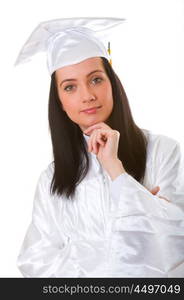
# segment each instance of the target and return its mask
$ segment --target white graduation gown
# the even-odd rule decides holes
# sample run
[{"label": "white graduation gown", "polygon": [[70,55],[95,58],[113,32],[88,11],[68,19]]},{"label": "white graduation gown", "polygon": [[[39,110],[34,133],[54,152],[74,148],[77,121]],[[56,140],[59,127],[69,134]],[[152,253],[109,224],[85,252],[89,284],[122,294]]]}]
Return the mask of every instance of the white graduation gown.
[{"label": "white graduation gown", "polygon": [[[145,178],[143,186],[127,173],[121,174],[113,182],[102,168],[95,155],[90,153],[90,170],[84,179],[77,187],[75,199],[71,200],[56,196],[50,196],[49,190],[53,172],[52,162],[40,175],[35,192],[32,219],[19,254],[17,264],[24,277],[151,277],[184,277],[184,178],[182,174],[180,146],[178,142],[166,136],[154,134],[149,131],[143,130],[148,136],[148,153]],[[160,191],[155,197],[147,190],[160,185]],[[170,202],[158,197],[158,195],[166,197]]]}]

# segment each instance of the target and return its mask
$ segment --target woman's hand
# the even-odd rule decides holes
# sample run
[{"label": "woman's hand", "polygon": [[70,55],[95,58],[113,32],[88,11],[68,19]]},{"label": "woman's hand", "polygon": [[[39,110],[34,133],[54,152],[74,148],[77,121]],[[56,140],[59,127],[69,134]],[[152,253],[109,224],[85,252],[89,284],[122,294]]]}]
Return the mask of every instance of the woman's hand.
[{"label": "woman's hand", "polygon": [[[96,154],[99,161],[102,165],[104,169],[108,172],[112,180],[113,180],[118,176],[121,174],[126,172],[123,166],[121,161],[119,160],[117,155],[118,151],[119,137],[120,135],[118,131],[114,130],[113,130],[106,124],[102,122],[97,124],[96,124],[87,128],[83,133],[91,137],[89,138],[88,143],[88,151],[93,153]],[[160,188],[161,187],[157,186],[150,190],[150,192],[154,195],[155,195],[159,192]],[[160,196],[158,197],[165,200],[169,202],[170,202],[167,198]]]},{"label": "woman's hand", "polygon": [[[150,190],[150,191],[153,195],[155,195],[159,192],[160,188],[161,187],[157,186]],[[160,196],[158,197],[162,199],[163,199],[169,202],[170,202],[167,198]]]},{"label": "woman's hand", "polygon": [[112,129],[106,124],[102,122],[97,124],[96,124],[87,128],[83,133],[90,136],[88,143],[88,151],[94,153],[105,170],[107,171],[113,181],[117,176],[118,176],[123,173],[125,173],[125,170],[121,162],[118,157],[118,153],[119,137],[120,135],[118,131]]}]

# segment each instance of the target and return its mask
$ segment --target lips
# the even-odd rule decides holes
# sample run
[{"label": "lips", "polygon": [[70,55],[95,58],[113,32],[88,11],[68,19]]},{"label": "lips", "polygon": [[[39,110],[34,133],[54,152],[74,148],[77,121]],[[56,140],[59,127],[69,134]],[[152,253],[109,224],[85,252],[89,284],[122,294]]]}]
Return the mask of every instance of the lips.
[{"label": "lips", "polygon": [[83,112],[90,112],[95,111],[102,106],[97,106],[95,107],[87,108],[87,109],[80,111]]}]

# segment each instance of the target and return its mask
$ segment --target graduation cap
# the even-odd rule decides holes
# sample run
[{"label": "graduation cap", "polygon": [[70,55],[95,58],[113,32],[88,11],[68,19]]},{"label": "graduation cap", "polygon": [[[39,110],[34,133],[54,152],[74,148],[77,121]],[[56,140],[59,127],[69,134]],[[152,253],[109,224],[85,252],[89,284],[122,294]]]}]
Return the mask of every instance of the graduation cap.
[{"label": "graduation cap", "polygon": [[15,63],[15,65],[28,61],[36,54],[43,51],[47,53],[47,64],[50,75],[56,70],[62,67],[78,63],[88,58],[95,57],[106,57],[111,63],[110,46],[110,42],[108,42],[108,47],[105,47],[104,42],[111,31],[111,29],[125,21],[125,19],[117,18],[95,18],[65,18],[46,21],[39,24],[32,33],[22,48]]}]

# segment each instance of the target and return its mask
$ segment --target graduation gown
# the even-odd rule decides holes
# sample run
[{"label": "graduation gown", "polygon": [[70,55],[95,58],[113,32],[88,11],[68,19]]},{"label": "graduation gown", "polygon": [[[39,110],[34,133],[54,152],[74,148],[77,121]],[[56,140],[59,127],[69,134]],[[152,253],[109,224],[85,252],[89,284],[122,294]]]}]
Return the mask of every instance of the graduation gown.
[{"label": "graduation gown", "polygon": [[[144,130],[148,140],[146,169],[144,181],[142,185],[127,173],[120,174],[113,182],[107,173],[102,167],[93,153],[89,153],[90,167],[88,174],[78,186],[74,200],[56,196],[51,196],[49,191],[53,173],[53,163],[49,164],[47,168],[40,174],[35,191],[32,217],[32,221],[28,229],[17,260],[17,265],[24,277],[163,277],[184,277],[184,181],[180,147],[179,143],[174,139],[161,135],[154,134],[150,131]],[[161,191],[156,195],[152,195],[149,190],[158,185]],[[170,202],[158,197],[159,195],[168,198]]]}]

